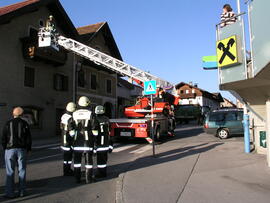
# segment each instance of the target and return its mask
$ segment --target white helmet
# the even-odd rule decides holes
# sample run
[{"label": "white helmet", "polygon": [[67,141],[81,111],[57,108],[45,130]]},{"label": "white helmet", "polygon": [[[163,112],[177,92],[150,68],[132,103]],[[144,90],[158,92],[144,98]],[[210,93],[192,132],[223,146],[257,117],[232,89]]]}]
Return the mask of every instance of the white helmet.
[{"label": "white helmet", "polygon": [[85,96],[82,96],[79,98],[78,105],[82,107],[86,107],[90,105],[91,102],[90,102],[89,98]]},{"label": "white helmet", "polygon": [[69,102],[66,107],[66,110],[69,112],[74,112],[76,109],[76,104],[73,102]]},{"label": "white helmet", "polygon": [[98,114],[96,115],[100,114],[104,114],[105,112],[105,110],[103,106],[99,105],[100,106],[96,106],[95,109],[95,114]]}]

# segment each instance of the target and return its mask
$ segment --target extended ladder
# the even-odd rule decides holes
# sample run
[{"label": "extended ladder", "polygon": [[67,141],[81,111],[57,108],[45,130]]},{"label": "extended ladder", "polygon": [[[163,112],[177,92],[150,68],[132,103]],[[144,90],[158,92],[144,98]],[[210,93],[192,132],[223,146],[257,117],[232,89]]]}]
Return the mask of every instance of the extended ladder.
[{"label": "extended ladder", "polygon": [[39,47],[48,47],[50,46],[58,50],[58,45],[64,48],[93,62],[104,67],[129,78],[137,80],[143,82],[151,80],[156,80],[158,85],[166,89],[172,89],[174,86],[170,83],[149,73],[139,69],[115,58],[101,52],[88,46],[77,41],[63,36],[59,36],[51,31],[46,30],[46,28],[40,28],[39,33]]}]

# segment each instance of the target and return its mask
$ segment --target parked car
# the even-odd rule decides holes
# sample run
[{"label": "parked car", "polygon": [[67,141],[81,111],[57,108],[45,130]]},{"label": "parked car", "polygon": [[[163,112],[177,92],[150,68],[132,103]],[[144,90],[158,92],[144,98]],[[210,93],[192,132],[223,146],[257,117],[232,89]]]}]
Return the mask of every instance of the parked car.
[{"label": "parked car", "polygon": [[215,110],[207,114],[204,125],[204,131],[209,134],[212,134],[222,139],[225,139],[232,135],[242,135],[244,134],[243,123],[242,124],[243,118],[243,109],[239,109],[235,108],[237,109],[225,109]]}]

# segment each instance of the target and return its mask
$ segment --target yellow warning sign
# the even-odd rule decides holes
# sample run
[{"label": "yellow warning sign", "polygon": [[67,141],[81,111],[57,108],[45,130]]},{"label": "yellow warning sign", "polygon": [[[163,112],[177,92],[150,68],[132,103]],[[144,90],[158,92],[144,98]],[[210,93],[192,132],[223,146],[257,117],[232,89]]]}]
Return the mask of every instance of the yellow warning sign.
[{"label": "yellow warning sign", "polygon": [[239,63],[238,58],[237,39],[236,35],[235,35],[228,38],[218,41],[217,42],[217,47],[216,45],[217,51],[217,57],[218,67],[222,67],[234,65]]}]

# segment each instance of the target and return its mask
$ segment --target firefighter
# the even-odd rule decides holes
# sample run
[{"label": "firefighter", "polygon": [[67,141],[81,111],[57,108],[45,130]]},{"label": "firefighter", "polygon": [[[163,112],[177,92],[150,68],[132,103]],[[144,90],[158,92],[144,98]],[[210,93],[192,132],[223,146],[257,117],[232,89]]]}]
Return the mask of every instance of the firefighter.
[{"label": "firefighter", "polygon": [[168,135],[172,137],[173,137],[175,136],[174,131],[176,127],[176,125],[174,113],[174,107],[172,104],[171,107],[170,107],[168,116],[169,126]]},{"label": "firefighter", "polygon": [[62,115],[60,127],[62,132],[62,145],[61,147],[63,151],[63,157],[64,161],[63,166],[63,175],[66,176],[72,176],[73,174],[73,172],[71,168],[72,160],[72,156],[73,152],[72,147],[73,138],[75,134],[74,123],[72,116],[72,114],[76,109],[76,104],[72,102],[71,102],[67,104],[66,109],[66,113]]},{"label": "firefighter", "polygon": [[87,97],[83,96],[79,98],[78,105],[78,109],[73,113],[73,117],[75,124],[76,133],[74,139],[74,147],[73,145],[74,153],[74,173],[76,180],[77,183],[80,183],[81,179],[81,168],[82,156],[84,155],[85,159],[86,177],[86,183],[88,183],[92,182],[93,178],[93,160],[92,158],[94,146],[94,138],[92,132],[92,127],[93,117],[92,112],[90,109],[90,101]]},{"label": "firefighter", "polygon": [[97,178],[102,178],[107,176],[107,168],[108,152],[111,153],[113,149],[112,141],[111,140],[109,134],[110,130],[109,129],[110,127],[109,118],[104,115],[105,111],[103,106],[96,106],[95,110],[95,114],[96,116],[94,121],[94,125],[93,134],[96,135],[95,144],[96,148],[95,150],[97,154],[97,163],[98,173]]}]

